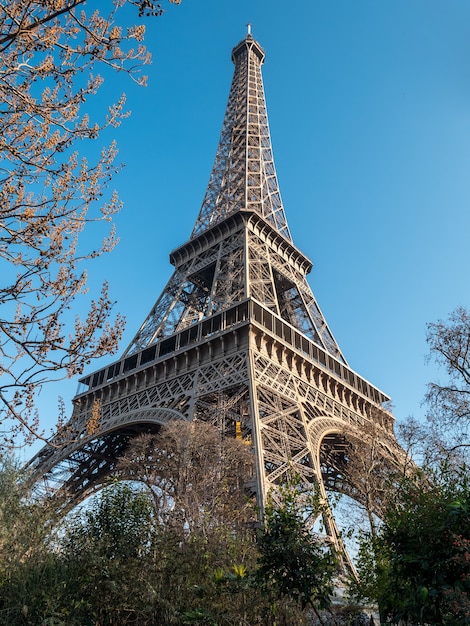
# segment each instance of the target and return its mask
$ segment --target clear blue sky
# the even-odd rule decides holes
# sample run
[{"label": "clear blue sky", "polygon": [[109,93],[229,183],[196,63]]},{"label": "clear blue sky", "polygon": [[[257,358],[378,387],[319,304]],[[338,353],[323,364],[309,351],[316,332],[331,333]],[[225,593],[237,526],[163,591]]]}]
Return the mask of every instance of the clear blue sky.
[{"label": "clear blue sky", "polygon": [[[426,323],[442,318],[459,305],[470,306],[469,266],[470,196],[470,3],[466,0],[308,0],[289,4],[276,0],[183,0],[180,6],[167,5],[164,17],[147,19],[147,44],[153,56],[147,89],[138,88],[121,75],[106,83],[96,105],[102,105],[125,90],[132,116],[114,133],[125,168],[113,181],[126,205],[116,221],[121,242],[111,255],[90,265],[92,289],[107,277],[118,309],[128,318],[121,353],[129,343],[172,273],[167,254],[189,238],[200,207],[214,158],[232,76],[231,48],[245,36],[247,21],[266,53],[263,72],[275,161],[286,214],[295,244],[315,263],[309,281],[331,329],[352,368],[392,397],[396,419],[422,416],[426,382],[439,375],[426,362]],[[56,395],[61,395],[70,409],[77,381],[65,381],[43,390],[40,403],[43,426],[53,426]]]}]

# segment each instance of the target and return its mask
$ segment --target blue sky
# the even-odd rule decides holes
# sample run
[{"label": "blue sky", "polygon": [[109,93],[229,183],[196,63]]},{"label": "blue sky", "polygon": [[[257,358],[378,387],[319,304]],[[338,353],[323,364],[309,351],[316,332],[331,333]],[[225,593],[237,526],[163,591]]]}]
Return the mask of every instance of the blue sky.
[{"label": "blue sky", "polygon": [[[172,273],[167,254],[188,239],[200,208],[214,158],[232,77],[231,48],[245,36],[247,22],[252,22],[252,33],[267,52],[263,72],[275,161],[287,219],[295,244],[315,263],[309,281],[331,329],[351,367],[392,397],[396,419],[422,418],[426,382],[443,375],[426,363],[426,323],[442,318],[459,305],[470,306],[469,266],[470,196],[470,3],[466,0],[330,0],[287,3],[276,0],[183,0],[180,6],[167,5],[163,18],[146,18],[147,41],[154,63],[146,69],[149,87],[140,89],[122,75],[107,79],[96,102],[97,110],[125,91],[132,116],[100,141],[116,138],[125,168],[112,182],[125,204],[116,221],[121,242],[112,253],[89,266],[91,290],[108,278],[116,308],[128,318],[121,353],[129,343]],[[78,381],[64,381],[43,389],[39,404],[44,428],[54,425],[56,397],[61,394],[69,408]],[[93,370],[103,365],[112,358],[94,364]]]}]

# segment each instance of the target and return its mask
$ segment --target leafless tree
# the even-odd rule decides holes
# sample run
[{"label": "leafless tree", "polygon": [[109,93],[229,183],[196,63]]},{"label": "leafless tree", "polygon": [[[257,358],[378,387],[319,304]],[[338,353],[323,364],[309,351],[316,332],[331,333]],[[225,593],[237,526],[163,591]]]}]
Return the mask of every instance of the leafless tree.
[{"label": "leafless tree", "polygon": [[447,382],[431,382],[428,386],[427,394],[425,399],[428,407],[428,417],[435,430],[443,440],[447,440],[448,444],[447,449],[454,448],[466,449],[470,445],[468,431],[470,424],[470,312],[463,307],[459,307],[449,315],[448,320],[428,324],[428,330],[427,341],[430,348],[430,358],[443,367],[448,377]]},{"label": "leafless tree", "polygon": [[364,529],[374,537],[377,533],[377,524],[393,492],[394,485],[412,463],[411,459],[398,447],[394,437],[377,422],[372,420],[369,424],[363,424],[361,431],[361,438],[357,437],[357,432],[353,429],[345,428],[342,434],[345,448],[342,475],[339,482],[343,493],[353,499],[347,508],[342,507],[342,513],[351,519],[347,521],[351,527]]},{"label": "leafless tree", "polygon": [[123,478],[141,481],[146,484],[152,495],[157,516],[167,526],[175,525],[179,530],[183,528],[190,532],[195,529],[202,531],[219,526],[245,523],[254,518],[254,508],[245,486],[252,476],[253,462],[251,446],[240,440],[229,438],[222,438],[215,427],[203,422],[174,421],[166,426],[156,435],[143,435],[136,440],[119,463],[118,470]]}]

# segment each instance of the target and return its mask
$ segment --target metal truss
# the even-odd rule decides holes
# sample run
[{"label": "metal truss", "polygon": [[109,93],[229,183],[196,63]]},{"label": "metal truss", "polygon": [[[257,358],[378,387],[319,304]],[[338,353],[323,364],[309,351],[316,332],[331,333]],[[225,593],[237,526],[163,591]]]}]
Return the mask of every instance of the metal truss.
[{"label": "metal truss", "polygon": [[287,239],[291,239],[284,212],[274,164],[261,69],[265,54],[262,48],[249,34],[232,52],[232,57],[235,67],[233,79],[215,161],[204,200],[192,234],[193,237],[237,211],[247,209],[258,213]]},{"label": "metal truss", "polygon": [[[386,407],[390,398],[350,369],[325,320],[306,278],[313,264],[294,246],[287,226],[274,167],[261,74],[264,52],[250,34],[232,51],[235,70],[218,149],[207,192],[190,240],[169,254],[175,271],[124,355],[116,362],[81,379],[70,422],[31,461],[32,480],[48,492],[65,494],[70,506],[101,487],[134,437],[141,432],[156,432],[172,419],[212,422],[224,436],[242,437],[253,449],[253,482],[248,486],[262,509],[269,493],[276,499],[277,489],[293,473],[299,476],[305,494],[316,484],[327,501],[327,491],[336,491],[361,500],[361,488],[351,469],[350,454],[357,441],[375,446],[384,462],[393,468],[403,463],[404,456],[393,434],[393,417]],[[326,509],[323,520],[327,540],[341,552],[343,548],[332,512]],[[351,565],[345,554],[345,568]]]},{"label": "metal truss", "polygon": [[235,69],[216,157],[204,200],[189,242],[170,254],[170,259],[177,269],[124,355],[133,354],[175,332],[249,297],[254,298],[281,316],[336,357],[346,362],[305,279],[312,266],[311,262],[293,246],[286,220],[274,164],[261,70],[265,52],[249,34],[232,52]]}]

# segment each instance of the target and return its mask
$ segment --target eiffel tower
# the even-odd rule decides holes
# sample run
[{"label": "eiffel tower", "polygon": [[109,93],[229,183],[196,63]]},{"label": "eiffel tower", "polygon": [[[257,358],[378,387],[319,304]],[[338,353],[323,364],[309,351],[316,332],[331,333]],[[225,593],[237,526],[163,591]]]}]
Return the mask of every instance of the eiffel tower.
[{"label": "eiffel tower", "polygon": [[[306,280],[313,264],[293,243],[284,212],[273,158],[261,69],[266,54],[252,36],[249,27],[247,35],[232,51],[234,73],[216,156],[204,200],[189,240],[169,254],[175,272],[120,360],[80,379],[68,435],[60,432],[31,461],[35,483],[65,490],[72,505],[102,487],[133,438],[141,432],[155,431],[172,420],[206,421],[215,424],[225,436],[239,436],[252,444],[254,460],[253,492],[262,508],[270,490],[295,472],[307,489],[316,483],[325,497],[328,490],[358,497],[358,489],[348,472],[347,438],[378,442],[383,458],[398,460],[401,452],[393,433],[394,418],[386,407],[390,398],[351,369],[334,338]],[[332,512],[324,519],[327,538],[339,550],[342,544]]]}]

